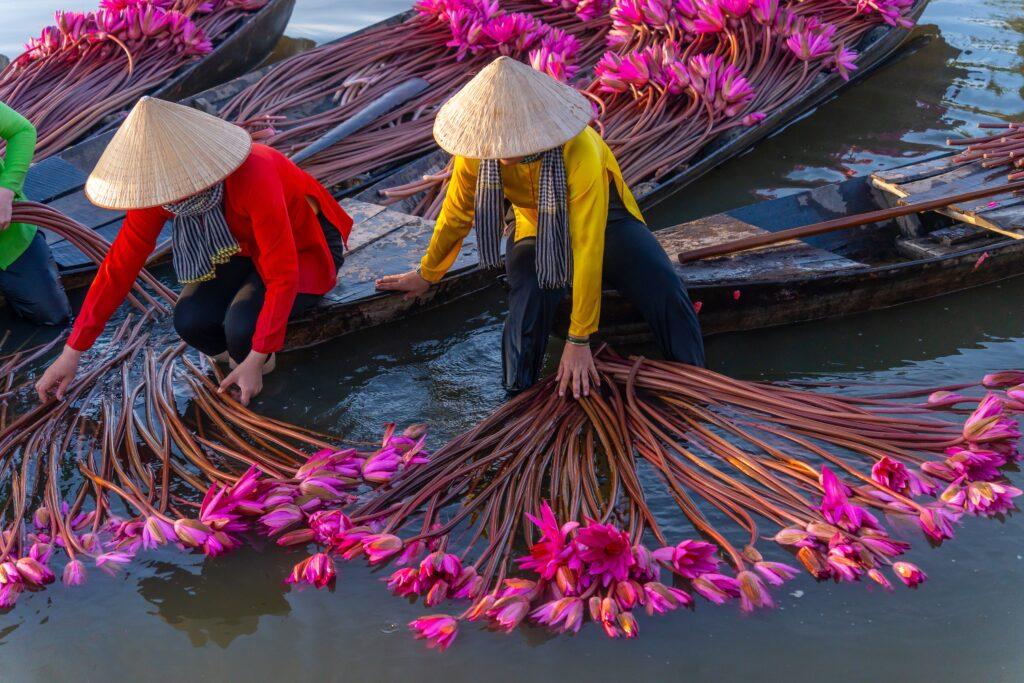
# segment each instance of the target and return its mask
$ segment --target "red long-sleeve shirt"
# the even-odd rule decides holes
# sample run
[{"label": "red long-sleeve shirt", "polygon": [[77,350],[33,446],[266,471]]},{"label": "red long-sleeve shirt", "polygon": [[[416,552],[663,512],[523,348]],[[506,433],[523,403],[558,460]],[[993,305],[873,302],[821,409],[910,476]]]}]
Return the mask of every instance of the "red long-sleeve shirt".
[{"label": "red long-sleeve shirt", "polygon": [[[335,286],[337,274],[318,219],[308,200],[312,199],[329,222],[339,230],[347,244],[353,221],[323,186],[279,152],[267,146],[254,144],[249,157],[225,181],[224,206],[226,220],[241,249],[240,254],[251,258],[266,287],[266,294],[253,337],[252,348],[260,353],[271,353],[283,347],[288,317],[297,293],[324,294]],[[92,346],[112,314],[123,301],[145,262],[154,249],[159,233],[171,214],[160,207],[128,211],[120,231],[92,283],[67,344],[82,352]]]}]

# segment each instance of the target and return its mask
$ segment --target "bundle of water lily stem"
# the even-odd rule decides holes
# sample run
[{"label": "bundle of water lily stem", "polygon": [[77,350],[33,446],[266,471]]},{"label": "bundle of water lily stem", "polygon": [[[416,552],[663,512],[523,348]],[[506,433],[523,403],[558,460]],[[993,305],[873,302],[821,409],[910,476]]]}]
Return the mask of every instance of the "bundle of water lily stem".
[{"label": "bundle of water lily stem", "polygon": [[[145,272],[132,299],[140,314],[127,316],[62,401],[39,405],[30,401],[32,374],[55,344],[16,351],[0,359],[5,383],[0,392],[0,606],[10,607],[26,592],[41,590],[62,574],[65,585],[81,584],[90,565],[112,574],[149,548],[166,545],[215,556],[262,537],[316,551],[300,560],[285,581],[325,588],[337,581],[336,562],[361,559],[374,566],[394,565],[386,584],[396,596],[420,599],[433,613],[410,622],[416,636],[445,650],[464,622],[478,622],[506,632],[528,622],[561,632],[576,632],[589,620],[613,638],[638,636],[640,610],[652,616],[692,606],[698,597],[715,605],[737,601],[742,611],[773,606],[772,589],[806,571],[813,579],[917,587],[926,573],[906,559],[915,526],[933,544],[951,538],[962,515],[999,516],[1013,509],[1021,490],[1009,484],[1001,469],[1018,459],[1016,414],[1024,408],[1024,371],[990,373],[979,383],[866,397],[732,379],[709,370],[600,350],[595,356],[601,385],[580,401],[560,398],[551,379],[516,397],[470,430],[428,455],[425,427],[387,428],[380,446],[369,449],[342,447],[340,440],[253,413],[215,390],[215,380],[162,336],[159,317],[175,296]],[[68,239],[94,259],[103,256],[103,238],[43,206],[26,203],[15,206],[15,219],[41,225]]]}]

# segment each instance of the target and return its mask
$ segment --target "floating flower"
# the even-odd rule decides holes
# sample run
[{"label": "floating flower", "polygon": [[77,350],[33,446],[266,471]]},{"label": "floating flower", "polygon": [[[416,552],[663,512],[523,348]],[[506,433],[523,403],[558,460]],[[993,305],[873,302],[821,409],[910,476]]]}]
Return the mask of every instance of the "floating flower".
[{"label": "floating flower", "polygon": [[575,543],[579,557],[585,564],[587,573],[597,578],[606,587],[616,580],[621,581],[628,577],[630,567],[635,563],[628,534],[610,525],[592,522],[576,531]]},{"label": "floating flower", "polygon": [[908,587],[915,588],[926,580],[927,576],[920,568],[913,564],[908,562],[897,562],[893,564],[893,570],[896,576]]},{"label": "floating flower", "polygon": [[296,584],[305,583],[314,586],[319,589],[327,586],[334,582],[336,576],[336,572],[333,561],[326,553],[321,552],[308,557],[296,564],[291,573],[285,582],[289,584]]},{"label": "floating flower", "polygon": [[653,552],[654,558],[664,563],[676,573],[686,578],[695,578],[699,575],[717,571],[719,563],[716,546],[704,541],[684,540],[675,546],[662,548]]},{"label": "floating flower", "polygon": [[412,620],[408,626],[413,630],[416,638],[426,640],[429,647],[444,651],[454,642],[458,632],[458,621],[452,617],[447,615],[432,615]]},{"label": "floating flower", "polygon": [[530,613],[530,617],[533,621],[563,632],[578,632],[582,624],[584,612],[583,601],[577,597],[566,597],[560,599],[549,601]]},{"label": "floating flower", "polygon": [[644,605],[649,615],[665,613],[676,609],[681,606],[691,605],[693,601],[691,596],[683,590],[668,586],[656,581],[651,581],[643,584],[644,594]]},{"label": "floating flower", "polygon": [[548,503],[543,501],[539,517],[527,514],[527,518],[537,527],[541,534],[541,539],[530,546],[529,556],[516,559],[521,568],[536,572],[544,579],[548,580],[554,577],[559,567],[567,563],[575,551],[569,540],[569,534],[580,525],[576,522],[570,522],[560,525]]}]

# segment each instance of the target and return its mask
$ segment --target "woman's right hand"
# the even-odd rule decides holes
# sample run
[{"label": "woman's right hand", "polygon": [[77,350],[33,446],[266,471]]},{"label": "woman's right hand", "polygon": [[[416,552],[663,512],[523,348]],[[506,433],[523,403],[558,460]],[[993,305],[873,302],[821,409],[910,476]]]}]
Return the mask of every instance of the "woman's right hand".
[{"label": "woman's right hand", "polygon": [[422,295],[428,291],[432,283],[421,276],[418,271],[414,270],[405,273],[394,275],[388,275],[376,281],[376,288],[379,290],[403,292],[406,299],[417,297]]},{"label": "woman's right hand", "polygon": [[48,401],[51,391],[58,400],[63,400],[68,387],[76,375],[81,352],[65,345],[63,352],[47,369],[35,385],[40,401],[44,403]]}]

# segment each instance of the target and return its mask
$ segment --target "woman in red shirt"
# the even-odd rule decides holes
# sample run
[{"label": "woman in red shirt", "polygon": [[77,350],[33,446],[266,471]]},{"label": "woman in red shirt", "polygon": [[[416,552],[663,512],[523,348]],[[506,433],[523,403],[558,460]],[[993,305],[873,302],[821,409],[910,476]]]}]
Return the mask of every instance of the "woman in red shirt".
[{"label": "woman in red shirt", "polygon": [[175,329],[186,342],[209,356],[237,364],[221,385],[222,391],[236,385],[245,404],[262,389],[262,374],[271,367],[274,353],[282,348],[289,317],[311,307],[334,286],[352,221],[324,187],[275,149],[253,143],[243,129],[191,108],[143,97],[114,136],[87,182],[86,195],[100,207],[127,210],[126,218],[87,295],[63,352],[36,384],[42,401],[52,390],[59,400],[75,374],[81,354],[92,346],[112,314],[123,301],[154,247],[166,221],[172,220],[173,265],[183,289],[174,310]]}]

